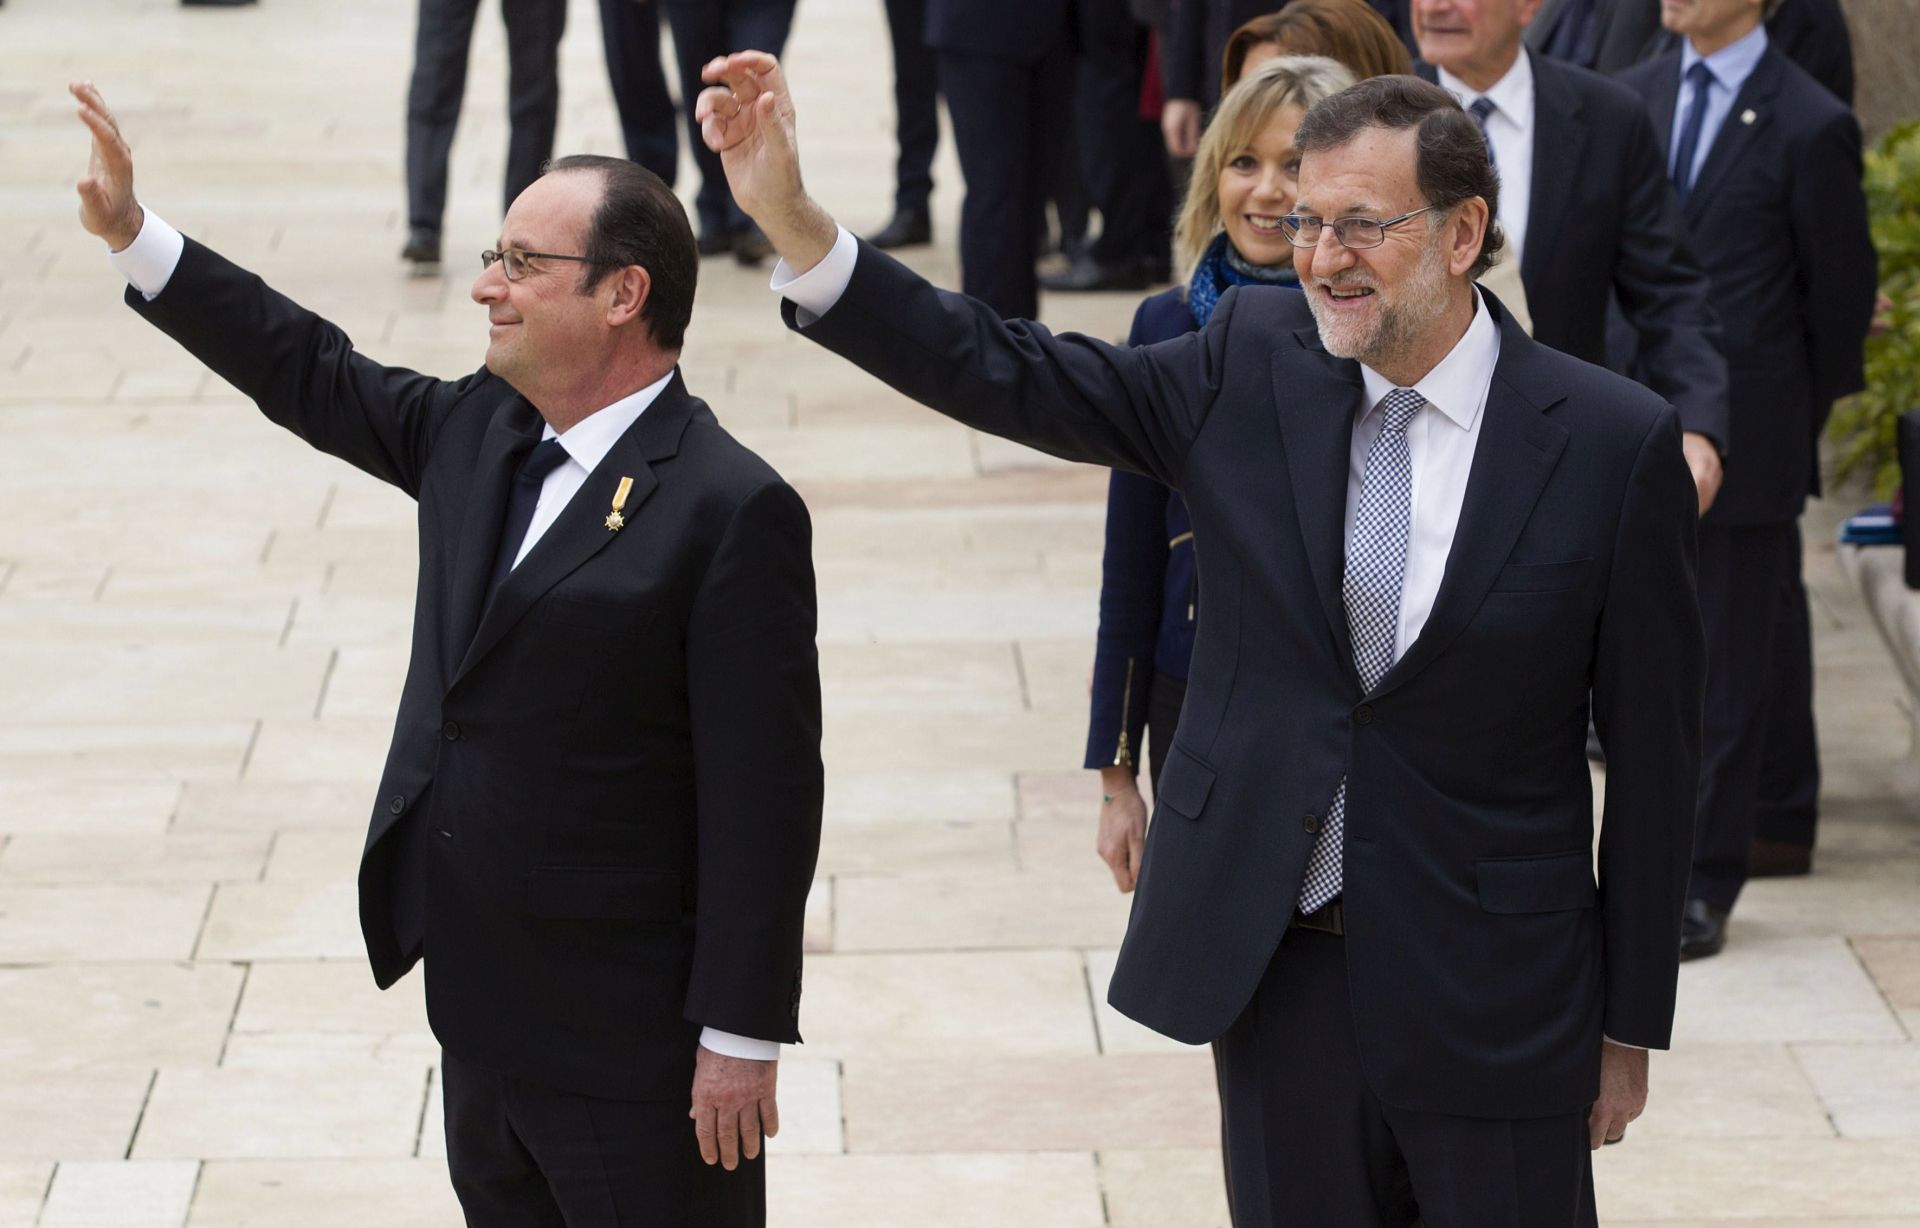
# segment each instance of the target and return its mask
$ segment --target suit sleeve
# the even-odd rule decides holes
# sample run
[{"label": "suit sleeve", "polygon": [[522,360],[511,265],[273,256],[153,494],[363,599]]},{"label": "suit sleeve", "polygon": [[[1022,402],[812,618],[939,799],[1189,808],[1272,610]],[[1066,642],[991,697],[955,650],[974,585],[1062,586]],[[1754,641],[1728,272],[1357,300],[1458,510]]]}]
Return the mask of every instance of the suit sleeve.
[{"label": "suit sleeve", "polygon": [[439,424],[473,380],[450,383],[407,370],[383,366],[357,353],[346,332],[267,286],[263,280],[188,238],[181,259],[165,289],[150,301],[130,286],[125,297],[128,305],[183,346],[212,371],[254,401],[268,418],[312,444],[417,497],[426,457]]},{"label": "suit sleeve", "polygon": [[[1137,475],[1116,471],[1110,477],[1088,739],[1084,767],[1127,766],[1138,774],[1169,554],[1166,538],[1168,491],[1164,486]],[[1120,755],[1120,747],[1127,748],[1124,764]]]},{"label": "suit sleeve", "polygon": [[1803,326],[1806,331],[1819,430],[1834,399],[1864,389],[1863,348],[1877,293],[1877,257],[1871,236],[1864,190],[1860,131],[1852,114],[1843,112],[1821,127],[1798,156],[1789,175],[1791,224],[1800,284]]},{"label": "suit sleeve", "polygon": [[1710,280],[1691,250],[1679,204],[1671,188],[1651,122],[1643,107],[1635,106],[1628,115],[1625,157],[1616,172],[1625,178],[1626,196],[1615,260],[1614,287],[1624,314],[1639,340],[1638,351],[1648,385],[1678,410],[1683,430],[1710,436],[1724,455],[1738,446],[1730,437],[1729,378],[1720,343],[1720,322],[1712,305]]},{"label": "suit sleeve", "polygon": [[1204,63],[1206,0],[1171,0],[1160,43],[1162,59],[1161,67],[1165,97],[1203,103],[1209,94],[1204,87],[1204,75],[1209,69]]},{"label": "suit sleeve", "polygon": [[783,484],[771,483],[756,490],[736,508],[696,595],[687,630],[688,691],[697,795],[698,857],[695,946],[684,1016],[690,1021],[744,1036],[793,1043],[797,1041],[804,911],[818,854],[822,812],[821,710],[810,521],[800,496]]},{"label": "suit sleeve", "polygon": [[1594,722],[1607,757],[1607,780],[1598,861],[1605,976],[1603,1032],[1617,1042],[1645,1048],[1668,1047],[1676,998],[1680,922],[1690,870],[1701,741],[1705,661],[1704,636],[1696,596],[1695,494],[1679,445],[1679,423],[1664,412],[1641,442],[1620,511],[1605,606],[1600,621],[1592,688]]},{"label": "suit sleeve", "polygon": [[1146,347],[1126,348],[1073,333],[1056,335],[1030,320],[1004,321],[983,303],[936,287],[863,241],[846,290],[828,311],[802,326],[791,299],[781,308],[789,326],[874,375],[910,398],[971,426],[1060,457],[1139,472],[1177,489],[1190,447],[1218,393],[1229,328],[1243,290],[1228,290],[1203,331]]}]

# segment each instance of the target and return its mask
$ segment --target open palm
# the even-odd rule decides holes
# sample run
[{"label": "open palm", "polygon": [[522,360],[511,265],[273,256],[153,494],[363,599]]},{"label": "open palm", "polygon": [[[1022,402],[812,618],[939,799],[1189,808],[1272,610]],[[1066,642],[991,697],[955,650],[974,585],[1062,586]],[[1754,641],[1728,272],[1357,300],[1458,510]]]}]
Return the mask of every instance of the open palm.
[{"label": "open palm", "polygon": [[734,199],[748,214],[758,216],[765,208],[803,197],[795,137],[794,107],[777,60],[765,52],[748,51],[714,59],[703,69],[702,78],[710,84],[697,98],[695,113],[705,144],[719,155]]},{"label": "open palm", "polygon": [[138,235],[142,213],[133,192],[132,154],[101,94],[91,82],[75,82],[68,87],[79,106],[79,117],[93,136],[87,176],[76,185],[80,201],[80,218],[84,229],[106,240],[115,250],[125,247]]}]

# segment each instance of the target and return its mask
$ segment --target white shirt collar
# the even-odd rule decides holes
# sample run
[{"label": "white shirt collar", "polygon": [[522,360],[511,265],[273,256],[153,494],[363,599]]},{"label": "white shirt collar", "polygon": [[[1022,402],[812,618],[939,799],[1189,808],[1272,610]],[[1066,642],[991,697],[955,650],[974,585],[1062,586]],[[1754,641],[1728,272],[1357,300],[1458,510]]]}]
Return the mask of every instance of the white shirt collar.
[{"label": "white shirt collar", "polygon": [[594,412],[562,433],[557,433],[549,423],[543,427],[542,440],[558,438],[571,459],[591,474],[614,445],[657,398],[673,379],[676,369],[655,382]]},{"label": "white shirt collar", "polygon": [[1708,56],[1701,56],[1689,41],[1683,41],[1681,69],[1683,81],[1694,63],[1705,62],[1718,85],[1736,96],[1770,45],[1766,28],[1762,22],[1746,35]]},{"label": "white shirt collar", "polygon": [[[1472,430],[1486,400],[1486,391],[1500,351],[1500,336],[1476,286],[1474,293],[1474,314],[1465,333],[1442,361],[1412,387],[1433,407],[1462,430]],[[1361,421],[1378,410],[1381,400],[1398,386],[1366,364],[1360,364],[1366,399]]]},{"label": "white shirt collar", "polygon": [[[1535,83],[1529,53],[1523,49],[1507,72],[1484,93],[1494,104],[1496,116],[1503,116],[1523,133],[1530,131],[1534,112]],[[1474,90],[1444,68],[1437,68],[1438,82],[1458,99],[1463,107],[1470,107],[1483,93]]]}]

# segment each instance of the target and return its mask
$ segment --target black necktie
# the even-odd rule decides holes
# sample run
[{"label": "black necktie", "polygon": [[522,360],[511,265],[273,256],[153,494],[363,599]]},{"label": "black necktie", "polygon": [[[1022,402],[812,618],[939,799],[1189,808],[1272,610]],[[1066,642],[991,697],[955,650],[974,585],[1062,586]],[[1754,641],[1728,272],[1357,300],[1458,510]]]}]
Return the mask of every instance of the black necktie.
[{"label": "black necktie", "polygon": [[1696,61],[1686,74],[1687,82],[1693,87],[1672,169],[1672,178],[1678,199],[1684,202],[1692,185],[1694,165],[1706,115],[1708,90],[1713,78],[1711,69],[1702,61]]},{"label": "black necktie", "polygon": [[1483,96],[1473,101],[1468,109],[1480,130],[1486,147],[1489,164],[1497,170],[1497,161],[1491,139],[1487,129],[1487,120],[1497,108],[1490,98]]},{"label": "black necktie", "polygon": [[543,441],[529,452],[516,473],[489,588],[490,594],[499,587],[511,571],[535,512],[545,478],[556,468],[568,460],[568,453],[557,438]]}]

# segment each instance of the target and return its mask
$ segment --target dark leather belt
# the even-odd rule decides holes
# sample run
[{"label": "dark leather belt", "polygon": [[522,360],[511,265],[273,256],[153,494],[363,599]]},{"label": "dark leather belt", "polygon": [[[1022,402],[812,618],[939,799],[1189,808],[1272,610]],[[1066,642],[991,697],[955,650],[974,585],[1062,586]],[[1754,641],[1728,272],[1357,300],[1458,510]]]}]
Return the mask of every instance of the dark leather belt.
[{"label": "dark leather belt", "polygon": [[1343,901],[1336,898],[1312,913],[1303,913],[1296,908],[1291,924],[1295,928],[1318,931],[1338,936],[1344,936],[1344,920]]}]

